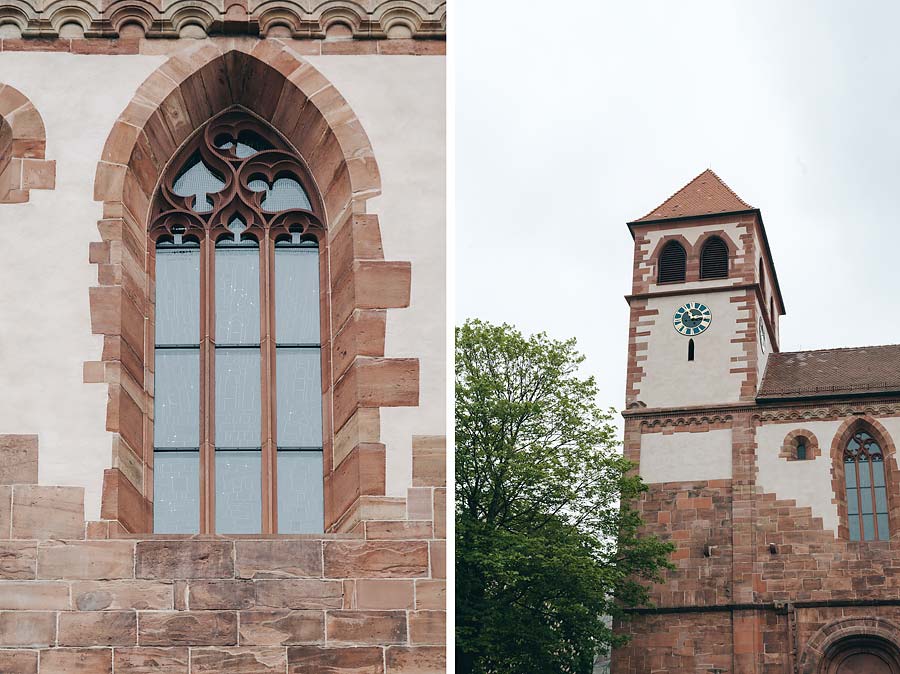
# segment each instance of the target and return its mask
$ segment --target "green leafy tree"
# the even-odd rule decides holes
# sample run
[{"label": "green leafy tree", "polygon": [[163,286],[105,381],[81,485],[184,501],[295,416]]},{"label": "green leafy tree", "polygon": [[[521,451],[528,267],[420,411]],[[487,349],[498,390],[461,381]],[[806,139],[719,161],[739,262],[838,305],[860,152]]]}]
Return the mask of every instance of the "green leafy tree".
[{"label": "green leafy tree", "polygon": [[593,377],[579,377],[578,368],[584,357],[576,351],[575,340],[556,341],[542,333],[527,338],[512,327],[471,320],[456,329],[456,627],[457,671],[472,674],[589,673],[596,657],[621,640],[612,631],[609,618],[624,617],[623,608],[647,603],[648,596],[644,581],[657,579],[672,548],[653,536],[639,536],[640,515],[627,504],[647,488],[620,453],[612,415],[596,406],[598,390]]}]

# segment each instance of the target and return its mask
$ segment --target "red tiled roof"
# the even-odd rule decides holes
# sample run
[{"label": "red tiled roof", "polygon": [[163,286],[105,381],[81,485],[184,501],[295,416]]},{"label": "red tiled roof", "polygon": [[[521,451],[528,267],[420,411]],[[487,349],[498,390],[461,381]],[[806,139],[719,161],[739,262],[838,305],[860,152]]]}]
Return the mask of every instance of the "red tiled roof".
[{"label": "red tiled roof", "polygon": [[643,222],[685,217],[736,212],[750,210],[754,208],[738,197],[711,169],[707,169],[674,194],[658,207],[646,215],[632,222]]},{"label": "red tiled roof", "polygon": [[853,395],[900,391],[900,344],[807,351],[774,353],[769,356],[763,380],[757,399],[799,398],[838,395]]}]

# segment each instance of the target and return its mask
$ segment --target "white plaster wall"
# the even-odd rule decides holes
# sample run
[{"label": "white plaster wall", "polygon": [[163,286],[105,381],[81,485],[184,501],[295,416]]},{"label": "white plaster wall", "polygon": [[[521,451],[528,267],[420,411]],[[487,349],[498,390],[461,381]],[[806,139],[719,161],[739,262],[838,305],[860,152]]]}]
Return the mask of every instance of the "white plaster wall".
[{"label": "white plaster wall", "polygon": [[342,92],[363,124],[373,146],[382,176],[382,195],[367,202],[368,212],[379,215],[385,259],[412,261],[411,305],[408,309],[388,310],[385,351],[388,357],[418,357],[420,362],[420,406],[416,408],[381,408],[381,436],[386,448],[386,485],[388,495],[404,496],[411,483],[411,436],[446,434],[446,325],[445,66],[443,58],[394,56],[349,57],[341,56],[309,57],[309,61]]},{"label": "white plaster wall", "polygon": [[728,429],[718,429],[702,433],[678,432],[670,434],[652,433],[642,435],[641,440],[639,473],[646,483],[652,483],[727,479],[732,479],[732,431]]},{"label": "white plaster wall", "polygon": [[[658,309],[658,313],[647,337],[648,345],[647,360],[641,363],[645,374],[639,385],[638,399],[650,407],[667,407],[734,402],[739,399],[743,373],[729,373],[734,364],[730,358],[744,355],[742,344],[732,344],[738,319],[747,317],[750,312],[739,308],[737,303],[730,302],[731,293],[726,292],[698,293],[652,298],[648,301],[648,309]],[[712,315],[710,327],[703,333],[693,337],[695,344],[695,361],[687,361],[688,337],[682,335],[673,328],[672,320],[675,310],[688,300],[704,303],[710,308]]]},{"label": "white plaster wall", "polygon": [[[832,502],[831,466],[830,447],[835,434],[843,421],[804,421],[795,423],[762,424],[756,431],[758,472],[757,485],[762,492],[777,494],[779,499],[794,499],[798,506],[807,506],[811,508],[814,516],[822,518],[824,529],[836,532],[838,524],[837,508]],[[787,433],[802,428],[808,430],[816,436],[820,450],[820,457],[803,461],[789,461],[778,456]]]},{"label": "white plaster wall", "polygon": [[[30,98],[44,118],[47,134],[47,158],[57,160],[57,189],[52,191],[33,190],[29,204],[0,206],[0,228],[7,242],[0,250],[0,286],[5,290],[0,307],[0,386],[5,393],[0,411],[0,433],[38,433],[40,437],[39,482],[85,487],[87,518],[99,518],[102,473],[111,463],[110,435],[105,430],[107,386],[82,384],[82,362],[101,358],[102,338],[91,334],[87,288],[96,283],[96,267],[88,262],[88,243],[99,240],[97,225],[102,205],[92,200],[94,170],[111,127],[142,81],[167,59],[163,56],[90,56],[37,52],[0,52],[0,82],[11,84]],[[382,433],[388,452],[388,493],[404,495],[411,476],[411,435],[445,433],[445,144],[444,59],[439,57],[330,56],[310,59],[350,102],[372,141],[383,178],[383,196],[370,202],[369,211],[379,214],[386,258],[413,262],[411,308],[388,311],[386,355],[419,357],[421,369],[420,407],[383,412]]]}]

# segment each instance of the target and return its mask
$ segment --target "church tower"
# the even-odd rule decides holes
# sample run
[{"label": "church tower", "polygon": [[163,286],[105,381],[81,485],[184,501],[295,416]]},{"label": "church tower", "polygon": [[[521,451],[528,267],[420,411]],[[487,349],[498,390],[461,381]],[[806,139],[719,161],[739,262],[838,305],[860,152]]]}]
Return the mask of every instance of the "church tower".
[{"label": "church tower", "polygon": [[778,319],[784,309],[760,211],[743,201],[712,170],[706,170],[648,214],[627,224],[634,240],[634,272],[632,293],[627,297],[630,307],[629,349],[626,406],[656,409],[745,402],[755,399],[768,354],[778,350]]}]

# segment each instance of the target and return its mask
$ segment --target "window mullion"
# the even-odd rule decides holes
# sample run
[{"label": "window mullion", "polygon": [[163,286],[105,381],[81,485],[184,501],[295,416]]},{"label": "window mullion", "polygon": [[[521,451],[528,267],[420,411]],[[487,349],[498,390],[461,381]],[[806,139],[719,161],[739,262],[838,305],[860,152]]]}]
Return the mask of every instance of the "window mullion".
[{"label": "window mullion", "polygon": [[273,287],[274,281],[274,245],[267,229],[260,244],[260,347],[262,390],[261,420],[262,438],[262,527],[263,533],[277,533],[277,473],[275,443],[276,424],[275,426],[276,402],[275,396],[274,335]]},{"label": "window mullion", "polygon": [[203,238],[201,253],[201,435],[200,458],[201,533],[213,533],[215,529],[215,473],[214,469],[215,407],[215,259],[214,241],[210,235]]}]

